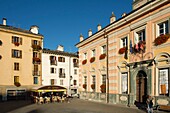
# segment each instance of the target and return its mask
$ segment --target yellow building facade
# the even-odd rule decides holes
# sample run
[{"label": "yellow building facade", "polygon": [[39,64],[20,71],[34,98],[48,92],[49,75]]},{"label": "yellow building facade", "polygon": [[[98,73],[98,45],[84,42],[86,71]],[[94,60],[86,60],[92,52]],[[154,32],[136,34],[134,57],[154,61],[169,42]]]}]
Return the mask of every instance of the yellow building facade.
[{"label": "yellow building facade", "polygon": [[42,70],[41,61],[41,49],[43,45],[43,35],[39,34],[38,31],[38,27],[36,26],[32,26],[29,30],[25,30],[6,25],[6,19],[3,19],[3,24],[0,25],[0,100],[4,100],[17,99],[15,98],[21,99],[25,98],[27,94],[33,86],[41,85],[41,74]]},{"label": "yellow building facade", "polygon": [[[80,66],[80,79],[87,75],[87,90],[82,90],[81,97],[87,99],[97,100],[101,101],[105,101],[109,103],[117,103],[127,105],[134,105],[137,103],[145,103],[146,101],[147,95],[151,95],[154,99],[154,105],[169,105],[170,91],[169,93],[170,85],[170,67],[169,63],[170,59],[170,34],[170,5],[168,0],[163,0],[159,1],[155,0],[133,0],[133,10],[127,14],[123,14],[121,18],[117,20],[112,15],[110,24],[99,31],[93,34],[76,45],[79,49],[80,59],[80,63],[83,59],[83,54],[87,52],[89,55],[91,48],[101,46],[96,42],[101,42],[105,43],[107,48],[105,63],[106,71],[106,93],[105,95],[99,90],[100,82],[96,80],[96,86],[99,88],[95,93],[90,90],[90,86],[89,82],[91,74],[87,73],[83,74],[83,70],[89,70],[92,65],[91,63],[87,64],[86,69],[85,69],[85,65]],[[96,61],[95,63],[99,65],[101,61]],[[87,57],[87,61],[90,61],[90,57]],[[84,82],[80,83],[80,88],[83,83]],[[98,70],[97,66],[94,70]],[[85,48],[89,48],[86,51]],[[95,56],[99,58],[99,55]]]}]

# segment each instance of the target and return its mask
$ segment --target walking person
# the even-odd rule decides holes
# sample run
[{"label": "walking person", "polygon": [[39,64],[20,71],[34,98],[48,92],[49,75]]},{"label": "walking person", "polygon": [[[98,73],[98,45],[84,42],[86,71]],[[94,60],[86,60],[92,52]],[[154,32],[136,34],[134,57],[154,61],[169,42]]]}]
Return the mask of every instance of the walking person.
[{"label": "walking person", "polygon": [[146,100],[147,106],[147,112],[149,113],[153,113],[153,106],[152,97],[148,95],[147,102]]}]

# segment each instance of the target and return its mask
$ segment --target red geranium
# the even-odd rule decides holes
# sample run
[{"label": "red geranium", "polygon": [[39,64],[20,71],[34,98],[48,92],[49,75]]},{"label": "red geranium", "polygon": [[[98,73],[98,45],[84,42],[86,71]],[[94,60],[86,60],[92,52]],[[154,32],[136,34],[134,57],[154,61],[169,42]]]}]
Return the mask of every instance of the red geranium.
[{"label": "red geranium", "polygon": [[95,57],[93,57],[90,59],[90,63],[94,62],[95,61]]},{"label": "red geranium", "polygon": [[101,60],[105,58],[106,56],[105,52],[104,54],[101,54],[99,58],[99,60]]},{"label": "red geranium", "polygon": [[106,93],[106,84],[103,84],[100,86],[101,90],[102,93]]},{"label": "red geranium", "polygon": [[155,46],[156,46],[160,45],[164,43],[169,39],[170,35],[168,34],[164,34],[166,35],[161,35],[157,37],[154,41]]},{"label": "red geranium", "polygon": [[83,84],[83,88],[86,89],[87,88],[87,84]]},{"label": "red geranium", "polygon": [[118,52],[120,54],[126,53],[124,52],[128,49],[125,47],[121,48],[120,48]]},{"label": "red geranium", "polygon": [[82,61],[82,63],[83,65],[87,63],[87,59],[86,59]]}]

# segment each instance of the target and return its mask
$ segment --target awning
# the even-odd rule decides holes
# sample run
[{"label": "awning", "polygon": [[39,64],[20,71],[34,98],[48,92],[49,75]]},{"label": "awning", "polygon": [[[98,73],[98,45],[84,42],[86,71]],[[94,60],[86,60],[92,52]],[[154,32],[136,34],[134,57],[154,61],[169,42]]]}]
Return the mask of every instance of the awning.
[{"label": "awning", "polygon": [[46,86],[40,86],[34,87],[33,86],[32,91],[37,92],[59,92],[64,91],[65,92],[68,90],[64,87],[55,85],[50,85]]}]

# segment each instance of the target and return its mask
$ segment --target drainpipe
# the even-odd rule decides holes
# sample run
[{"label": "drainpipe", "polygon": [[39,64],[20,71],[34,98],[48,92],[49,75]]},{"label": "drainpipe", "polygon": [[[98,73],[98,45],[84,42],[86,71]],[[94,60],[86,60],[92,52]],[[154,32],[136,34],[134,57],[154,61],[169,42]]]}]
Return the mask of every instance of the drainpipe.
[{"label": "drainpipe", "polygon": [[106,103],[109,103],[109,72],[107,71],[109,71],[108,67],[108,63],[109,59],[108,61],[109,56],[107,55],[109,55],[108,52],[108,36],[106,34],[106,29],[104,32],[104,38],[106,38],[106,73],[107,85],[106,84],[107,88],[106,92],[107,90],[106,95],[107,99],[106,97]]}]

